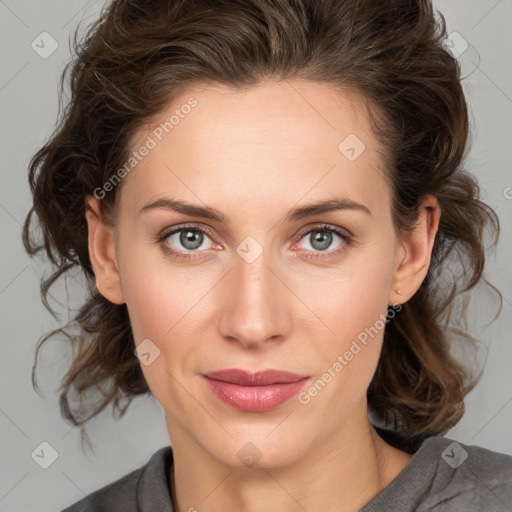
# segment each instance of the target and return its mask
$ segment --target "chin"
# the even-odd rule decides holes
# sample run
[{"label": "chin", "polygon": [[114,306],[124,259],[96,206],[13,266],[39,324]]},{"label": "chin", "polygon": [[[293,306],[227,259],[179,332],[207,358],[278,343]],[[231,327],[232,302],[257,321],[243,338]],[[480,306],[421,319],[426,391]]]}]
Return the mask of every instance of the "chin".
[{"label": "chin", "polygon": [[311,443],[304,439],[299,439],[289,434],[296,429],[291,429],[289,424],[288,429],[278,432],[279,428],[272,432],[274,426],[265,425],[264,429],[260,426],[253,428],[242,424],[237,430],[229,429],[233,437],[223,433],[216,436],[209,436],[205,439],[200,441],[204,449],[220,462],[228,466],[239,469],[274,469],[287,466],[297,461],[301,456],[307,452],[307,448]]}]

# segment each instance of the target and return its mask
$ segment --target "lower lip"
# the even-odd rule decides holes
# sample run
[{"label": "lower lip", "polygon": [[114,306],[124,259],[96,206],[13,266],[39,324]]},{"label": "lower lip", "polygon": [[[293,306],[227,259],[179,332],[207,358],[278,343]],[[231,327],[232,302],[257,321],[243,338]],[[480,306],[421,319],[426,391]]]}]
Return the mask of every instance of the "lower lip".
[{"label": "lower lip", "polygon": [[276,408],[297,394],[303,387],[308,379],[307,378],[294,382],[260,386],[244,386],[211,379],[204,376],[207,385],[212,393],[225,403],[235,408],[246,411],[259,412],[271,410]]}]

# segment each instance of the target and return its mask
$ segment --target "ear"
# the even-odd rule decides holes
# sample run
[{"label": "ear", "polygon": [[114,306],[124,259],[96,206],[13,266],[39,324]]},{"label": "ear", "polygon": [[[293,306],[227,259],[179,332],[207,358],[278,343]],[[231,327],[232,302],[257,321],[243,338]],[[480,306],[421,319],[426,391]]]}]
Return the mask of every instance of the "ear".
[{"label": "ear", "polygon": [[403,231],[402,239],[398,249],[394,272],[389,293],[388,304],[393,305],[407,302],[417,291],[426,277],[429,267],[434,243],[439,224],[441,213],[441,208],[435,196],[426,195],[419,208],[419,215],[414,231]]},{"label": "ear", "polygon": [[106,225],[101,219],[99,200],[89,195],[86,199],[87,205],[86,212],[86,216],[88,227],[88,243],[89,255],[96,279],[96,285],[99,292],[107,299],[116,304],[122,304],[125,302],[121,286],[120,276],[115,252],[114,233],[114,228]]}]

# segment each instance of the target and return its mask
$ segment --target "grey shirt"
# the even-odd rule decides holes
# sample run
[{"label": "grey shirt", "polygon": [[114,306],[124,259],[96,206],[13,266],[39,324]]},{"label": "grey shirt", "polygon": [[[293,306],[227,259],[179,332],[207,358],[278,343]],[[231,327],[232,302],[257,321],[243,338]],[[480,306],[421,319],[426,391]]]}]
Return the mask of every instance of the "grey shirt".
[{"label": "grey shirt", "polygon": [[[469,446],[444,437],[433,436],[423,440],[413,448],[414,455],[401,472],[378,494],[362,508],[360,512],[449,512],[512,512],[512,456],[499,453],[475,446]],[[120,479],[94,492],[61,512],[173,512],[169,484],[170,469],[173,462],[172,447],[166,446],[154,453],[147,464],[131,472]]]}]

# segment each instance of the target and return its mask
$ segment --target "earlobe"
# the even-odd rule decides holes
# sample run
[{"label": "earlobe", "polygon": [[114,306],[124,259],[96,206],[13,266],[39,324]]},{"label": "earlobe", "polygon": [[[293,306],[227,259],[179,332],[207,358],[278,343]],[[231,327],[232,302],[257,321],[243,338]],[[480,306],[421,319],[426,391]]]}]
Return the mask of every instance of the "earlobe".
[{"label": "earlobe", "polygon": [[99,200],[93,197],[87,197],[86,199],[88,206],[85,213],[88,227],[88,243],[89,255],[96,279],[96,285],[99,292],[107,299],[116,304],[122,304],[125,302],[122,290],[120,276],[115,252],[114,233],[114,228],[106,225],[101,219],[99,204]]},{"label": "earlobe", "polygon": [[424,198],[419,208],[418,220],[414,230],[403,232],[398,254],[399,256],[391,284],[388,302],[390,304],[405,303],[414,295],[421,285],[427,274],[430,263],[441,214],[441,208],[437,200],[434,196],[429,195]]}]

